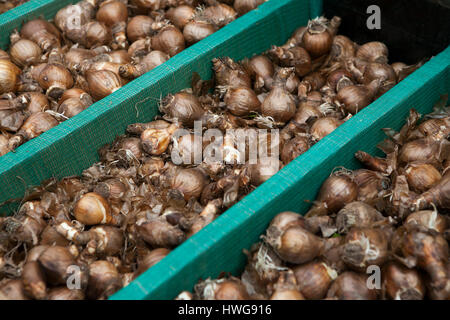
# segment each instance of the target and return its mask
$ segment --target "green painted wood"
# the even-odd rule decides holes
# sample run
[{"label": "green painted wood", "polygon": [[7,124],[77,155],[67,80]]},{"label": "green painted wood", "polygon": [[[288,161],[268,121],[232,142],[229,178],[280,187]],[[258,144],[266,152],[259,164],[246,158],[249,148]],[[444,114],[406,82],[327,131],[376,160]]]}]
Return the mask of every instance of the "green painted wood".
[{"label": "green painted wood", "polygon": [[264,232],[272,218],[280,212],[290,210],[305,214],[310,206],[310,201],[314,200],[322,183],[330,174],[334,168],[342,166],[354,170],[360,166],[352,155],[360,149],[370,153],[375,153],[375,146],[385,138],[382,128],[390,127],[399,130],[404,123],[409,111],[413,107],[423,114],[431,112],[433,104],[438,101],[441,94],[450,92],[450,46],[445,51],[434,58],[379,99],[363,110],[290,164],[200,232],[189,239],[160,262],[123,289],[110,298],[113,299],[172,299],[182,290],[192,290],[193,286],[198,280],[217,277],[223,271],[238,275],[242,272],[246,262],[246,256],[241,252],[244,248],[249,249]]},{"label": "green painted wood", "polygon": [[315,18],[321,16],[323,11],[322,9],[323,7],[323,1],[321,0],[310,0],[310,16],[311,18]]}]

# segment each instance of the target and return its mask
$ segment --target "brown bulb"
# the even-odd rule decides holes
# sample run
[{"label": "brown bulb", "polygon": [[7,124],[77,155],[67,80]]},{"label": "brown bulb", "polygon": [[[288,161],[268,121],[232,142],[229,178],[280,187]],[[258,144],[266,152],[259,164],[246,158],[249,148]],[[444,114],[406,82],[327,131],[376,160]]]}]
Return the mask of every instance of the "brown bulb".
[{"label": "brown bulb", "polygon": [[60,46],[60,39],[61,35],[57,28],[52,24],[42,19],[36,19],[25,23],[21,29],[20,34],[22,38],[30,40],[34,42],[39,45],[42,50],[46,51]]},{"label": "brown bulb", "polygon": [[26,293],[35,299],[42,300],[46,298],[47,292],[46,294],[47,289],[45,276],[39,264],[36,260],[31,262],[27,262],[23,267],[22,274],[22,280],[24,285],[24,289]]},{"label": "brown bulb", "polygon": [[118,154],[123,156],[128,159],[131,160],[141,159],[143,155],[143,150],[141,144],[141,142],[139,138],[129,137],[131,138],[126,138],[122,140]]},{"label": "brown bulb", "polygon": [[87,298],[92,299],[103,299],[108,297],[117,291],[122,287],[122,283],[119,272],[116,268],[111,262],[104,260],[99,260],[94,262],[89,265],[89,279],[88,286],[86,290],[86,294]]},{"label": "brown bulb", "polygon": [[269,300],[306,300],[302,293],[298,290],[298,286],[296,278],[292,270],[290,270],[281,272],[279,277],[273,288],[274,291]]},{"label": "brown bulb", "polygon": [[150,220],[143,223],[137,226],[137,230],[140,237],[148,244],[153,247],[173,248],[179,245],[185,241],[186,237],[185,233],[180,230],[177,226],[173,226],[165,220]]},{"label": "brown bulb", "polygon": [[450,118],[446,117],[448,118],[438,119],[430,119],[425,121],[421,123],[418,127],[419,132],[423,134],[426,137],[431,137],[439,141],[450,134]]},{"label": "brown bulb", "polygon": [[444,233],[447,227],[447,223],[444,217],[435,210],[425,210],[421,211],[418,211],[410,214],[407,218],[404,223],[406,225],[410,224],[411,225],[417,225],[422,226],[426,228],[435,230],[440,233]]},{"label": "brown bulb", "polygon": [[294,226],[288,228],[280,234],[276,235],[267,235],[266,239],[268,243],[274,250],[280,258],[287,262],[298,264],[307,263],[323,253],[325,251],[326,243],[323,239],[318,237],[301,227]]},{"label": "brown bulb", "polygon": [[122,84],[120,77],[114,72],[105,70],[99,71],[88,71],[86,74],[86,79],[89,85],[90,92],[92,96],[96,101],[100,100],[116,91],[121,88]]},{"label": "brown bulb", "polygon": [[126,193],[127,189],[126,185],[116,178],[112,178],[107,180],[103,182],[98,183],[96,187],[95,186],[94,191],[106,199],[110,198],[111,199],[119,199],[124,197]]},{"label": "brown bulb", "polygon": [[338,273],[324,262],[320,261],[313,261],[306,264],[300,265],[293,268],[293,271],[297,280],[299,290],[306,299],[316,300],[323,299],[326,295],[331,284],[338,276]]},{"label": "brown bulb", "polygon": [[356,54],[356,44],[351,40],[347,37],[342,35],[336,35],[333,39],[330,55],[334,60],[343,62],[348,60],[354,58]]},{"label": "brown bulb", "polygon": [[71,118],[85,110],[88,106],[82,101],[79,99],[75,98],[71,98],[66,100],[59,106],[58,111],[58,112],[68,118]]},{"label": "brown bulb", "polygon": [[372,62],[367,64],[364,69],[363,78],[363,83],[368,84],[375,79],[379,79],[383,81],[389,81],[395,84],[396,82],[396,75],[393,69],[390,65],[376,62]]},{"label": "brown bulb", "polygon": [[144,56],[151,52],[152,48],[151,47],[151,38],[147,38],[145,39],[141,39],[134,42],[130,45],[127,51],[127,52],[131,57],[135,58]]},{"label": "brown bulb", "polygon": [[405,175],[408,181],[409,186],[416,192],[421,193],[426,191],[431,188],[439,182],[442,178],[440,173],[433,165],[424,163],[410,163],[405,169]]},{"label": "brown bulb", "polygon": [[161,9],[165,6],[165,2],[163,2],[159,0],[131,0],[131,3],[135,5],[138,8],[145,11],[153,11]]},{"label": "brown bulb", "polygon": [[116,227],[110,226],[96,226],[88,231],[89,235],[89,238],[95,240],[97,244],[96,252],[100,255],[105,256],[114,256],[119,254],[123,248],[124,244],[124,235],[122,230]]},{"label": "brown bulb", "polygon": [[144,57],[142,59],[140,63],[136,65],[134,64],[127,64],[120,66],[119,71],[120,76],[124,78],[136,78],[164,63],[171,58],[170,56],[163,52],[157,50],[153,50]]},{"label": "brown bulb", "polygon": [[416,266],[427,272],[431,280],[431,285],[438,290],[447,287],[449,280],[449,276],[447,272],[446,264],[449,258],[449,247],[447,242],[442,235],[432,232],[422,231],[418,229],[414,229],[407,232],[401,241],[401,251],[404,257],[408,267],[412,267]]},{"label": "brown bulb", "polygon": [[194,121],[199,120],[204,115],[204,111],[197,97],[192,94],[185,92],[180,92],[173,95],[169,95],[165,100],[162,107],[162,112],[166,114],[170,118],[176,119],[185,125],[189,127],[193,127]]},{"label": "brown bulb", "polygon": [[249,71],[255,78],[255,89],[260,89],[264,87],[267,89],[270,89],[272,84],[273,79],[272,78],[274,74],[274,67],[272,61],[264,55],[259,55],[252,58],[248,63],[248,67]]},{"label": "brown bulb", "polygon": [[65,91],[59,100],[58,103],[61,104],[66,100],[71,98],[75,98],[80,99],[85,95],[87,95],[87,93],[83,90],[79,88],[72,88],[70,89]]},{"label": "brown bulb", "polygon": [[75,48],[71,48],[64,56],[64,61],[67,66],[70,70],[79,70],[81,64],[87,60],[89,60],[95,57],[95,55],[94,51],[85,49]]},{"label": "brown bulb", "polygon": [[213,280],[209,279],[196,285],[195,290],[200,297],[205,300],[246,300],[250,298],[245,287],[239,278],[230,277],[229,279],[225,279]]},{"label": "brown bulb", "polygon": [[23,284],[23,281],[19,279],[9,279],[7,280],[2,282],[0,286],[0,299],[5,300],[29,300],[25,292]]},{"label": "brown bulb", "polygon": [[163,168],[164,166],[164,162],[160,159],[155,159],[149,158],[144,161],[144,162],[141,168],[141,175],[145,176],[149,176],[154,174],[158,174]]},{"label": "brown bulb", "polygon": [[171,182],[171,188],[180,191],[186,200],[193,198],[197,198],[202,194],[203,189],[206,185],[206,180],[203,172],[197,169],[193,168],[187,169],[181,169],[176,173]]},{"label": "brown bulb", "polygon": [[85,296],[82,290],[76,290],[70,289],[66,287],[56,287],[54,288],[53,288],[49,291],[47,296],[48,300],[84,300]]},{"label": "brown bulb", "polygon": [[264,100],[261,106],[261,111],[263,116],[267,117],[271,117],[275,122],[284,123],[288,122],[294,115],[296,111],[296,105],[294,97],[290,94],[287,90],[280,86],[277,86],[272,89],[268,95]]},{"label": "brown bulb", "polygon": [[52,245],[65,246],[69,245],[70,242],[64,237],[56,231],[56,230],[53,226],[47,225],[47,226],[43,231],[41,235],[41,239],[40,244],[43,245]]},{"label": "brown bulb", "polygon": [[185,5],[180,5],[169,9],[166,13],[166,17],[172,22],[174,26],[181,30],[193,19],[195,15],[195,11],[191,6]]},{"label": "brown bulb", "polygon": [[173,124],[166,128],[160,129],[149,128],[142,132],[141,137],[140,135],[141,140],[142,148],[145,152],[151,155],[160,155],[164,153],[167,149],[171,141],[173,135],[178,129],[177,125]]},{"label": "brown bulb", "polygon": [[140,39],[144,39],[151,35],[151,26],[154,21],[151,17],[142,15],[138,15],[130,19],[127,25],[127,36],[130,42],[133,42]]},{"label": "brown bulb", "polygon": [[283,47],[291,47],[298,46],[302,47],[303,45],[303,36],[307,28],[306,26],[302,26],[302,27],[297,28],[293,33],[289,39]]},{"label": "brown bulb", "polygon": [[74,36],[80,28],[82,26],[89,22],[95,15],[95,9],[96,1],[82,1],[73,5],[69,5],[61,9],[56,13],[54,20],[57,27],[64,32],[65,36],[72,40],[72,41],[77,42],[77,37]]},{"label": "brown bulb", "polygon": [[335,298],[339,300],[377,300],[377,294],[376,290],[368,288],[367,283],[368,275],[352,272],[344,272],[334,281],[329,290],[327,294],[327,298]]},{"label": "brown bulb", "polygon": [[296,74],[300,77],[304,76],[311,72],[312,68],[312,63],[310,54],[304,48],[300,47],[291,47],[287,49],[280,47],[274,47],[270,52],[275,59],[275,61],[279,60],[279,64],[283,67],[294,67]]},{"label": "brown bulb", "polygon": [[170,25],[162,28],[151,40],[152,48],[166,53],[170,55],[171,57],[177,54],[185,49],[185,39],[182,32],[174,26]]},{"label": "brown bulb", "polygon": [[66,283],[67,278],[70,274],[70,267],[75,265],[75,261],[69,250],[65,247],[57,246],[51,246],[41,253],[38,259],[41,267],[45,274],[48,283],[54,285],[62,284],[61,285],[67,284]]},{"label": "brown bulb", "polygon": [[409,269],[395,262],[391,262],[383,268],[382,274],[383,280],[383,288],[387,298],[394,300],[423,300],[425,295],[425,287],[422,279],[419,273],[416,269]]},{"label": "brown bulb", "polygon": [[278,214],[273,218],[266,232],[268,237],[275,237],[289,228],[296,226],[300,227],[305,228],[305,221],[304,217],[297,213],[289,211],[285,211]]},{"label": "brown bulb", "polygon": [[[298,95],[302,100],[304,99],[308,99],[308,95],[310,92],[314,92],[321,93],[317,91],[317,90],[321,89],[325,84],[326,80],[324,76],[319,72],[312,72],[303,78],[301,82],[298,86]],[[319,95],[318,100],[322,99]]]},{"label": "brown bulb", "polygon": [[440,145],[436,143],[428,138],[419,139],[407,142],[403,145],[399,152],[398,159],[400,163],[406,164],[414,162],[430,163],[434,163],[437,159],[438,154]]},{"label": "brown bulb", "polygon": [[330,33],[326,27],[319,23],[315,24],[314,19],[308,27],[303,36],[302,42],[305,48],[311,56],[312,58],[316,58],[321,56],[329,52],[332,45],[333,37]]},{"label": "brown bulb", "polygon": [[283,147],[281,153],[281,159],[285,165],[289,163],[302,154],[306,152],[310,148],[310,144],[308,138],[302,136],[298,136],[288,141]]},{"label": "brown bulb", "polygon": [[41,60],[42,52],[41,48],[34,42],[30,40],[25,39],[21,39],[13,44],[10,49],[11,60],[17,65],[22,68],[28,66],[38,63]]},{"label": "brown bulb", "polygon": [[251,88],[252,86],[252,82],[250,76],[244,68],[238,63],[227,57],[228,58],[216,58],[212,60],[213,64],[213,68],[215,75],[216,85],[226,88],[230,87],[245,86]]},{"label": "brown bulb", "polygon": [[29,98],[29,102],[27,108],[26,107],[26,112],[30,114],[34,114],[39,112],[43,112],[49,109],[50,108],[50,104],[48,99],[47,96],[41,93],[37,92],[27,92],[18,97],[27,97]]},{"label": "brown bulb", "polygon": [[269,157],[263,157],[259,158],[257,163],[249,165],[251,181],[252,185],[258,186],[265,182],[278,172],[281,169],[282,165],[281,161],[275,157],[267,156]]},{"label": "brown bulb", "polygon": [[335,91],[338,92],[345,87],[350,85],[354,85],[354,82],[353,77],[351,73],[344,69],[339,69],[330,73],[327,78],[327,83],[330,88]]},{"label": "brown bulb", "polygon": [[351,114],[355,114],[360,111],[371,103],[380,86],[380,82],[378,78],[367,85],[350,85],[346,86],[339,91],[336,96],[338,103],[342,104],[345,110]]},{"label": "brown bulb", "polygon": [[243,285],[236,282],[227,281],[220,283],[218,287],[215,291],[215,300],[244,300],[248,299],[248,295]]},{"label": "brown bulb", "polygon": [[16,90],[21,72],[21,70],[14,64],[10,61],[5,59],[0,59],[0,95],[6,93],[13,92]]},{"label": "brown bulb", "polygon": [[10,60],[10,58],[9,54],[5,51],[0,49],[0,60]]},{"label": "brown bulb", "polygon": [[112,222],[113,218],[111,215],[111,211],[110,206],[107,201],[103,197],[96,193],[92,192],[84,195],[79,199],[74,208],[74,215],[77,220],[82,223],[86,225],[107,224]]},{"label": "brown bulb", "polygon": [[299,124],[303,124],[307,123],[308,120],[314,118],[321,118],[323,115],[319,109],[319,108],[315,106],[317,104],[314,102],[310,102],[309,100],[300,103],[298,108],[292,120]]},{"label": "brown bulb", "polygon": [[320,189],[319,193],[313,206],[306,216],[325,215],[328,213],[336,212],[341,209],[347,204],[356,200],[358,193],[357,185],[355,183],[348,175],[342,174],[334,174],[324,181]]},{"label": "brown bulb", "polygon": [[385,196],[390,186],[390,179],[381,173],[365,169],[359,169],[354,172],[354,181],[358,187],[358,201],[365,202],[369,204],[374,204],[378,201],[384,196]]},{"label": "brown bulb", "polygon": [[138,269],[136,270],[135,277],[136,277],[143,273],[147,270],[155,265],[167,256],[170,252],[170,250],[165,248],[159,248],[153,250],[142,258],[138,263]]},{"label": "brown bulb", "polygon": [[239,15],[243,15],[248,12],[256,8],[260,5],[266,1],[267,0],[235,0],[233,5],[235,10],[236,10]]},{"label": "brown bulb", "polygon": [[110,62],[120,64],[130,63],[132,61],[131,58],[131,57],[127,51],[128,50],[115,50],[111,52],[110,51],[107,55],[109,63]]},{"label": "brown bulb", "polygon": [[366,43],[359,47],[356,53],[356,57],[363,60],[370,62],[375,62],[387,64],[388,60],[388,49],[386,45],[380,42],[375,41]]},{"label": "brown bulb", "polygon": [[29,262],[38,261],[38,259],[43,252],[50,246],[46,245],[39,245],[32,248],[31,249],[28,253],[27,255],[26,262]]},{"label": "brown bulb", "polygon": [[385,233],[381,229],[359,228],[352,228],[347,234],[342,249],[342,260],[351,268],[364,273],[369,265],[376,265],[381,266],[388,258],[388,240]]},{"label": "brown bulb", "polygon": [[183,31],[183,35],[185,39],[187,44],[191,45],[200,41],[212,34],[217,30],[211,23],[204,21],[194,20],[185,25]]},{"label": "brown bulb", "polygon": [[26,140],[30,140],[35,138],[44,132],[45,132],[58,125],[58,121],[52,116],[48,113],[44,112],[38,112],[33,114],[28,118],[20,129],[19,134],[23,136]]},{"label": "brown bulb", "polygon": [[84,36],[80,42],[88,48],[95,48],[104,45],[109,45],[112,40],[112,33],[110,28],[103,23],[96,21],[92,21],[83,26]]},{"label": "brown bulb", "polygon": [[207,7],[206,9],[202,11],[201,15],[207,20],[213,23],[216,27],[221,28],[228,24],[232,21],[236,19],[237,15],[236,11],[233,8],[226,4],[220,2],[215,5]]},{"label": "brown bulb", "polygon": [[10,151],[9,148],[9,138],[3,134],[0,134],[0,156],[2,156],[6,154]]},{"label": "brown bulb", "polygon": [[170,57],[170,56],[161,51],[154,50],[151,52],[142,59],[142,63],[146,66],[146,71],[149,71],[160,65],[164,63],[171,58]]},{"label": "brown bulb", "polygon": [[47,64],[43,69],[40,74],[38,78],[39,85],[45,90],[47,95],[52,98],[56,100],[60,98],[64,91],[71,88],[74,84],[72,76],[70,72],[66,68],[61,65],[53,64]]},{"label": "brown bulb", "polygon": [[109,0],[100,4],[100,8],[98,10],[96,14],[96,19],[101,22],[110,27],[117,25],[117,23],[122,22],[126,22],[128,18],[128,12],[126,4],[120,1]]},{"label": "brown bulb", "polygon": [[252,112],[256,112],[259,111],[261,104],[257,96],[253,90],[247,87],[237,87],[233,88],[230,88],[225,96],[225,103],[229,111],[233,114],[237,116],[242,116],[247,115]]},{"label": "brown bulb", "polygon": [[338,213],[336,219],[336,224],[339,233],[343,233],[344,234],[350,231],[353,227],[362,228],[369,228],[376,222],[383,219],[383,215],[373,207],[363,202],[357,201],[345,205]]},{"label": "brown bulb", "polygon": [[331,133],[339,127],[343,122],[342,120],[339,120],[333,117],[324,117],[316,120],[312,126],[311,125],[310,132],[311,136],[317,141],[319,141]]}]

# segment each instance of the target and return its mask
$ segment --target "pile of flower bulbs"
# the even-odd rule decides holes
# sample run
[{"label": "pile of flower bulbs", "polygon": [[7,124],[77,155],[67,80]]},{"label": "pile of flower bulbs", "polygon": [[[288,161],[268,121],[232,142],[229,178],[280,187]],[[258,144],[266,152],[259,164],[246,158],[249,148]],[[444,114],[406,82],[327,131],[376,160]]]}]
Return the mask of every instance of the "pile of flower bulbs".
[{"label": "pile of flower bulbs", "polygon": [[[28,193],[16,214],[1,220],[0,237],[0,275],[3,279],[0,290],[6,297],[44,299],[102,299],[108,297],[166,256],[171,250],[199,231],[254,189],[279,171],[282,167],[307,150],[351,115],[347,108],[352,105],[354,113],[367,105],[373,98],[364,100],[364,104],[338,100],[339,93],[347,88],[366,93],[370,84],[357,84],[353,75],[343,69],[347,64],[338,40],[348,38],[333,35],[341,19],[336,17],[329,21],[323,18],[311,21],[307,27],[297,30],[287,44],[281,47],[275,47],[265,54],[238,63],[229,58],[213,59],[214,80],[204,81],[194,74],[191,88],[166,97],[160,103],[162,115],[150,123],[138,123],[128,126],[126,135],[117,138],[113,144],[100,149],[100,161],[84,171],[81,177],[68,177],[60,181],[50,180]],[[266,148],[266,155],[252,163],[241,157],[232,135],[227,135],[228,129],[260,129],[281,129],[278,140],[266,131],[265,139],[257,140],[259,150]],[[218,152],[224,155],[222,161],[178,162],[173,159],[174,154],[193,160],[196,156],[198,136],[194,130],[200,123],[200,131],[214,129],[224,134],[222,143],[218,147]],[[325,34],[329,41],[328,49],[319,54],[306,39]],[[355,57],[347,59],[356,63],[367,61],[357,58],[368,47],[385,47],[379,43],[371,43],[359,47],[350,40]],[[204,150],[218,142],[207,135],[200,135],[200,149]],[[394,82],[381,77],[374,80],[380,88],[397,83],[397,74]],[[67,281],[73,281],[75,273],[80,280],[78,291],[67,288]],[[389,67],[385,52],[374,60],[385,62],[368,62]],[[329,74],[337,73],[345,73],[331,86]],[[324,86],[314,87],[312,79],[324,79]],[[400,68],[405,72],[416,67]],[[184,130],[184,135],[177,135],[180,129]]]},{"label": "pile of flower bulbs", "polygon": [[12,1],[5,0],[1,0],[0,3],[0,14],[4,13],[24,3],[28,1],[29,0],[10,0]]},{"label": "pile of flower bulbs", "polygon": [[25,23],[19,31],[11,34],[11,42],[8,52],[0,50],[0,156],[5,154],[86,109],[94,102],[102,99],[129,82],[163,63],[189,46],[205,38],[243,14],[255,8],[266,0],[241,0],[221,2],[213,0],[159,0],[155,1],[137,0],[84,0],[73,5],[69,5],[58,11],[52,22],[41,19],[36,19]]},{"label": "pile of flower bulbs", "polygon": [[314,204],[304,217],[294,212],[281,212],[273,219],[259,243],[255,244],[247,254],[248,262],[240,278],[225,275],[218,279],[202,281],[195,286],[194,293],[182,292],[177,299],[272,299],[279,300],[330,299],[346,300],[401,299],[450,299],[450,265],[449,252],[450,230],[450,146],[448,139],[450,132],[450,107],[445,107],[448,99],[445,95],[433,112],[420,120],[420,115],[412,109],[406,124],[399,132],[385,128],[388,138],[378,146],[386,154],[385,158],[374,157],[362,151],[356,152],[355,157],[362,162],[364,168],[353,171],[342,169],[336,170],[323,183]]}]

